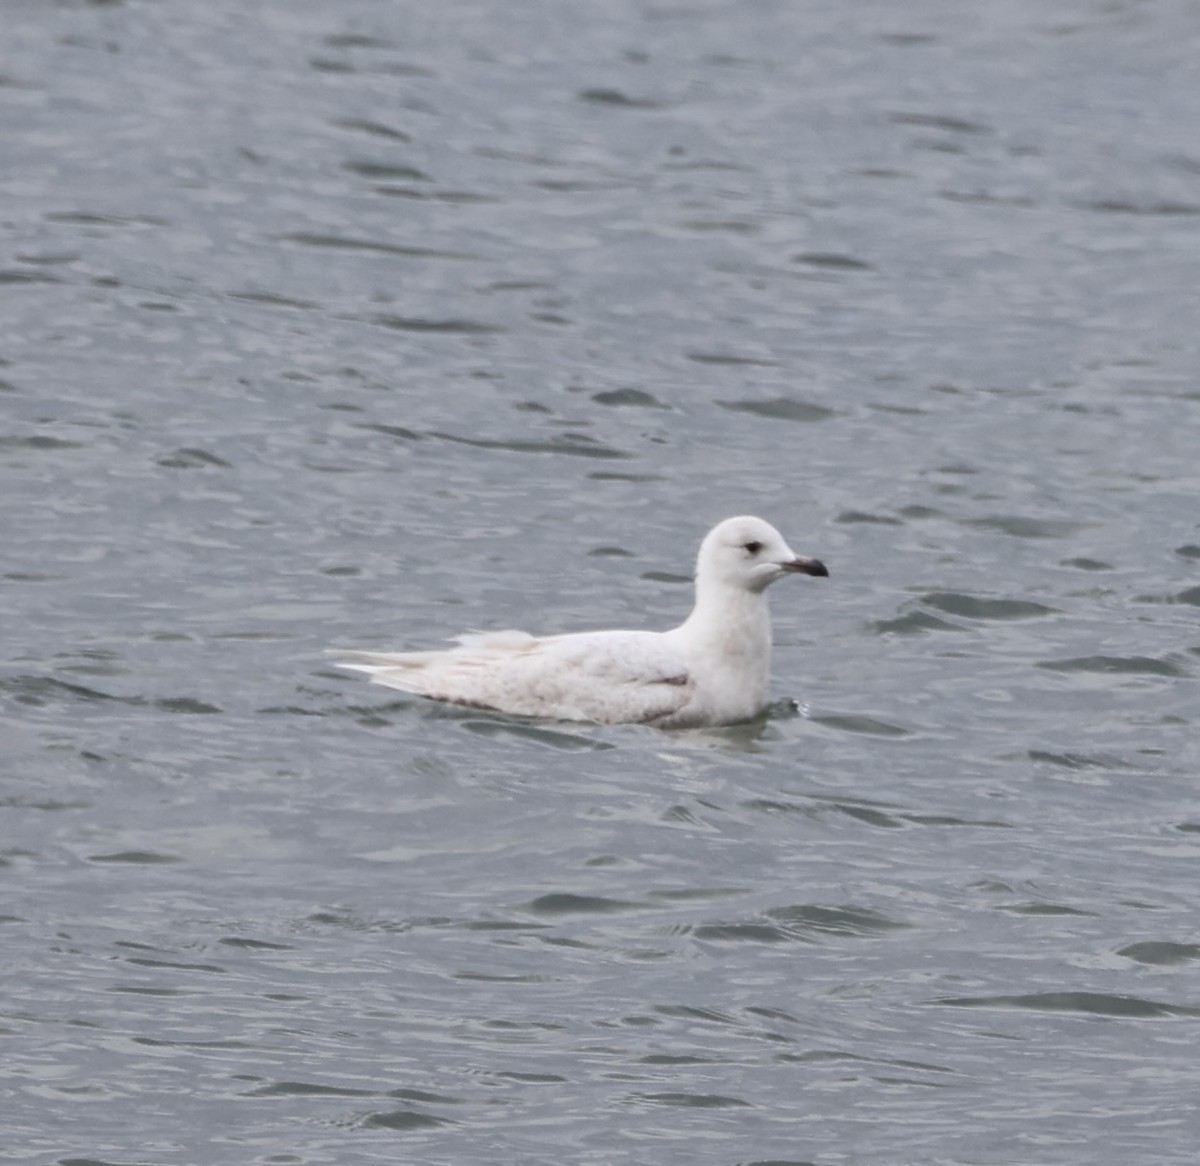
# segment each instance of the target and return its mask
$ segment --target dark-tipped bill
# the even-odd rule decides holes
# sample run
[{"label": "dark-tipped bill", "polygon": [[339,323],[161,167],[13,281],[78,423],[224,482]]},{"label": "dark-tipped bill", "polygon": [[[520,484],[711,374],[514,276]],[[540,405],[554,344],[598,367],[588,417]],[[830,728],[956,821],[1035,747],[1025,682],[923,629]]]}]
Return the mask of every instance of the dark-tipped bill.
[{"label": "dark-tipped bill", "polygon": [[789,562],[782,564],[785,570],[817,577],[828,577],[829,571],[821,561],[813,558],[799,556]]}]

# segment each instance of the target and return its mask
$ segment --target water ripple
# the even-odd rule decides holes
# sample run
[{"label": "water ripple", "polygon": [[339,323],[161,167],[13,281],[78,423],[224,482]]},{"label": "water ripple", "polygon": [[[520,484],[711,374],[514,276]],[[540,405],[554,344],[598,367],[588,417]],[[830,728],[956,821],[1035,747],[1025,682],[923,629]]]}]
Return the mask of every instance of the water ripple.
[{"label": "water ripple", "polygon": [[1023,994],[970,997],[947,997],[936,999],[930,1003],[954,1007],[1027,1010],[1045,1012],[1078,1013],[1123,1018],[1200,1017],[1200,1007],[1170,1004],[1130,995],[1074,991],[1060,991]]},{"label": "water ripple", "polygon": [[596,459],[626,459],[634,455],[606,445],[583,434],[566,434],[546,440],[510,439],[490,439],[471,437],[439,431],[431,431],[428,436],[455,443],[482,449],[492,449],[518,453],[559,454]]},{"label": "water ripple", "polygon": [[731,411],[742,412],[774,420],[782,420],[808,423],[824,421],[836,416],[834,410],[818,404],[791,397],[778,397],[764,400],[752,400],[717,401],[717,404]]},{"label": "water ripple", "polygon": [[1038,661],[1037,667],[1051,671],[1063,673],[1089,673],[1124,676],[1152,676],[1182,678],[1191,674],[1179,664],[1171,659],[1142,656],[1125,656],[1094,655],[1081,657]]},{"label": "water ripple", "polygon": [[692,935],[698,939],[721,941],[784,942],[817,942],[828,937],[847,938],[875,938],[907,929],[910,925],[871,909],[853,906],[829,907],[807,904],[767,909],[758,919],[742,922],[702,924],[693,928]]},{"label": "water ripple", "polygon": [[1118,949],[1116,954],[1145,965],[1168,966],[1184,964],[1200,960],[1200,944],[1165,941],[1142,941]]},{"label": "water ripple", "polygon": [[959,592],[931,592],[920,597],[920,602],[946,614],[980,620],[1024,620],[1057,613],[1059,609],[1032,601],[1011,599],[982,597]]},{"label": "water ripple", "polygon": [[[408,244],[398,244],[375,240],[334,235],[315,232],[296,232],[279,236],[280,241],[309,247],[357,252],[374,253],[401,257],[475,261],[481,259],[479,255]],[[390,317],[382,317],[380,322],[387,323]]]}]

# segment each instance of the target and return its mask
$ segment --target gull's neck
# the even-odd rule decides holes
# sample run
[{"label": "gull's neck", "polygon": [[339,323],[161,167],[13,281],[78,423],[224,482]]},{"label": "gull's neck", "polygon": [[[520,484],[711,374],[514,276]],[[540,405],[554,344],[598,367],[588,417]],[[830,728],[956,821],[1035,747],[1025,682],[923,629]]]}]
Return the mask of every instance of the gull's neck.
[{"label": "gull's neck", "polygon": [[752,592],[744,588],[698,578],[693,610],[679,629],[691,650],[730,670],[745,673],[745,682],[766,685],[771,645],[770,615],[765,591]]}]

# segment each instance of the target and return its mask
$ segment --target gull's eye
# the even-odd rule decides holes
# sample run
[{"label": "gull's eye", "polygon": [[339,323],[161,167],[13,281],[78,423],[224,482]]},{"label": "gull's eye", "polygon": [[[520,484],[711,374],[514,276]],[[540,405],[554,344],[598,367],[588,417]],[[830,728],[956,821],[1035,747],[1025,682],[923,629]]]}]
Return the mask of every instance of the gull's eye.
[{"label": "gull's eye", "polygon": [[756,555],[763,549],[763,545],[760,541],[752,540],[744,544],[743,545],[745,550],[751,555]]}]

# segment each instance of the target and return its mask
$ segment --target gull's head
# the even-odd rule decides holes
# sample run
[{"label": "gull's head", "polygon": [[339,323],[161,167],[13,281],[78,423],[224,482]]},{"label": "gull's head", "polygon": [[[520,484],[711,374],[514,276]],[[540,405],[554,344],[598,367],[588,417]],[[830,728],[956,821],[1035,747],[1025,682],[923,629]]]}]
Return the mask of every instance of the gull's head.
[{"label": "gull's head", "polygon": [[796,555],[773,526],[761,519],[750,515],[726,519],[711,530],[701,544],[697,564],[697,580],[758,593],[784,575],[800,573],[816,576],[828,576],[827,568],[819,560]]}]

